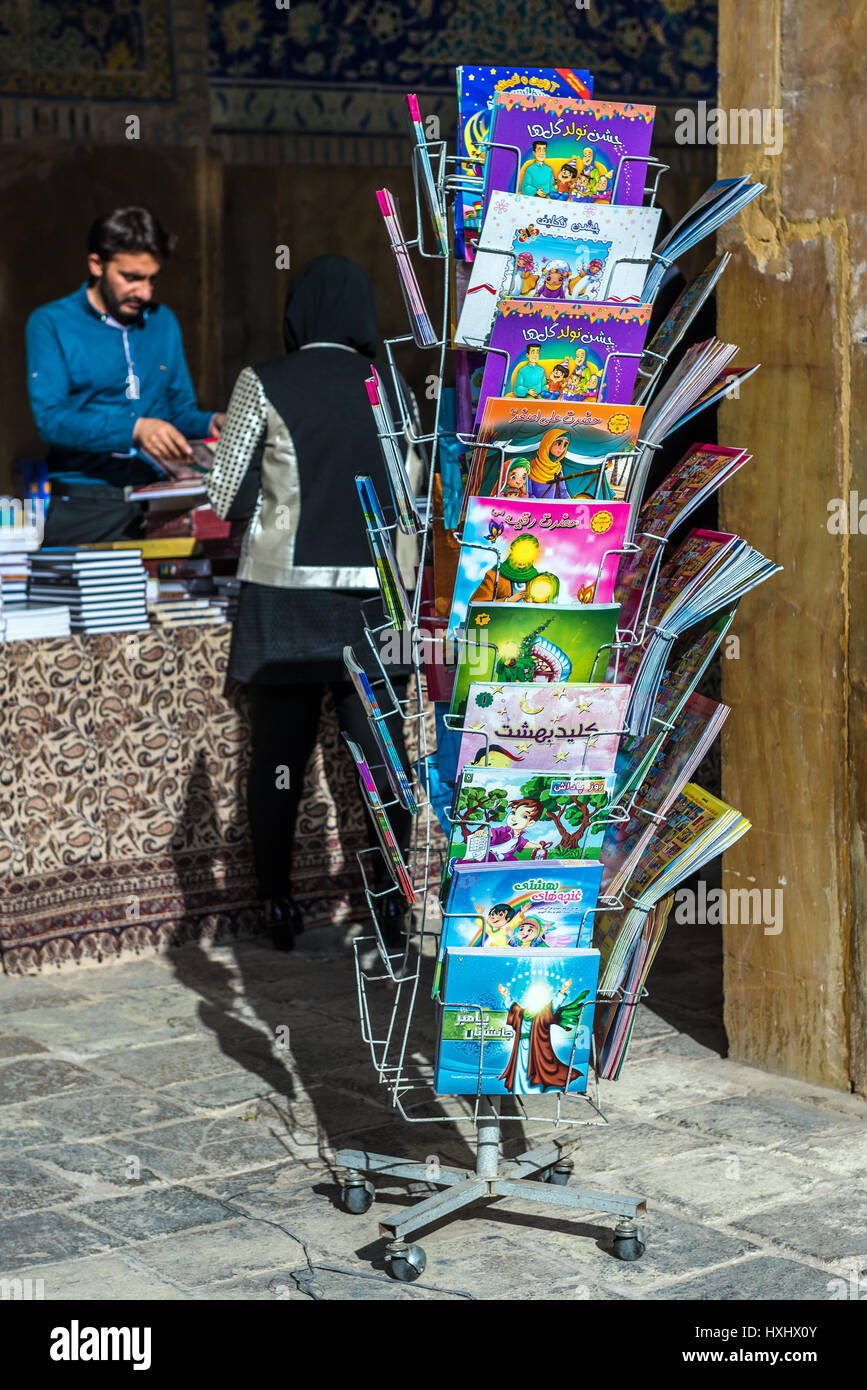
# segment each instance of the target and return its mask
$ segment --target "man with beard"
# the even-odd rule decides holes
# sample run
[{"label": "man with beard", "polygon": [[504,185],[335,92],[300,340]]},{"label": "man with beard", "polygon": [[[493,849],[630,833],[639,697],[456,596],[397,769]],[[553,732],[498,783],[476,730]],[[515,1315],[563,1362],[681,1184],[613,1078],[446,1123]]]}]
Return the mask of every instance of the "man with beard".
[{"label": "man with beard", "polygon": [[135,537],[141,533],[141,506],[128,502],[125,490],[167,476],[180,478],[196,476],[186,465],[192,452],[187,440],[218,434],[224,416],[199,410],[184,355],[179,325],[171,309],[154,301],[154,284],[171,247],[167,234],[147,208],[126,208],[111,212],[95,221],[88,235],[88,279],[75,293],[37,308],[27,323],[28,388],[34,419],[50,449],[47,462],[52,494],[43,538],[46,545],[73,545]]}]

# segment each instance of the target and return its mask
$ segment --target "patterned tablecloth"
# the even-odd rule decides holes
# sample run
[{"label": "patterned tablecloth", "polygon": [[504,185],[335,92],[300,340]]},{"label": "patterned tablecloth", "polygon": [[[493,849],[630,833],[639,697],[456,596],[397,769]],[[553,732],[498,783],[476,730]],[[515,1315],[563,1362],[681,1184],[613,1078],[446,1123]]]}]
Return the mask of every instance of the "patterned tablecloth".
[{"label": "patterned tablecloth", "polygon": [[[122,952],[164,947],[195,936],[220,937],[253,933],[259,926],[245,805],[248,728],[242,699],[224,689],[229,627],[188,627],[171,630],[0,644],[0,876],[0,953],[7,973],[34,972],[44,966],[114,958]],[[366,843],[354,772],[326,706],[317,752],[309,768],[293,861],[296,893],[309,924],[358,915],[360,899],[355,851]]]}]

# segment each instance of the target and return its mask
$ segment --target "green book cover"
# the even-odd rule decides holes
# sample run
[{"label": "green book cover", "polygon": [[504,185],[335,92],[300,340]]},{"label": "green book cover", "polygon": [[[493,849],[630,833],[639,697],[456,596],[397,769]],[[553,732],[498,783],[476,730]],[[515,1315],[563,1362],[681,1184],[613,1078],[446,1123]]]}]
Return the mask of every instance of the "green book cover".
[{"label": "green book cover", "polygon": [[469,603],[466,624],[458,640],[458,663],[450,713],[464,715],[470,684],[481,680],[503,686],[516,682],[546,682],[556,686],[577,682],[604,682],[619,612],[619,605],[560,605],[499,602],[491,603]]}]

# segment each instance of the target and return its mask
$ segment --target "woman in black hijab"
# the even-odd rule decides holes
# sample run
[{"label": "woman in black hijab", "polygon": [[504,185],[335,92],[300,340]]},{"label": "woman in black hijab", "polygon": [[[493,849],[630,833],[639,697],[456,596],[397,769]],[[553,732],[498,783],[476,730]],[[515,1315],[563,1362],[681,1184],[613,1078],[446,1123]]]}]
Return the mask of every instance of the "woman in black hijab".
[{"label": "woman in black hijab", "polygon": [[[229,675],[247,686],[252,738],[247,800],[256,871],[275,945],[289,950],[303,922],[291,894],[291,851],[307,762],[315,744],[323,695],[330,685],[340,729],[363,747],[370,763],[379,762],[363,710],[345,671],[342,653],[348,643],[362,662],[367,647],[359,604],[377,591],[354,477],[370,474],[381,498],[388,496],[384,467],[364,383],[376,353],[377,335],[373,291],[363,269],[342,256],[320,255],[296,274],[288,294],[284,318],[286,356],[240,373],[231,398],[207,491],[218,516],[245,510],[238,491],[258,496],[244,540],[238,572],[242,584],[229,661]],[[405,847],[412,818],[398,806],[389,811],[397,838]],[[401,756],[406,761],[398,719],[388,724]],[[401,928],[394,895],[383,900],[392,906],[392,936]]]}]

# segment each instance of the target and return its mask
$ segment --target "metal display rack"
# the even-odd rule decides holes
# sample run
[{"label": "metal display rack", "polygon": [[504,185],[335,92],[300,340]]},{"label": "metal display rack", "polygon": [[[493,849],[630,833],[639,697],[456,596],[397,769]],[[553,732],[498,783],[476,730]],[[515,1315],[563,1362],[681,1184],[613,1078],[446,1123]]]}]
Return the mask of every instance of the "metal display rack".
[{"label": "metal display rack", "polygon": [[[436,1190],[380,1225],[388,1271],[401,1282],[416,1279],[426,1267],[426,1252],[411,1239],[424,1228],[484,1199],[511,1197],[542,1206],[607,1213],[617,1217],[611,1253],[620,1260],[637,1260],[646,1248],[638,1221],[646,1210],[643,1198],[571,1184],[581,1127],[609,1124],[600,1102],[595,1046],[592,1040],[587,1092],[516,1095],[508,1098],[516,1113],[504,1113],[502,1097],[483,1094],[484,1014],[481,1005],[455,1005],[479,1016],[479,1086],[475,1095],[456,1097],[446,1114],[435,1100],[433,1063],[421,1060],[414,1033],[423,971],[437,955],[443,920],[436,897],[443,868],[442,853],[434,846],[435,824],[431,780],[431,715],[423,679],[423,652],[435,641],[426,625],[420,581],[416,586],[407,633],[413,658],[406,697],[400,698],[380,656],[379,638],[395,632],[392,624],[366,615],[376,598],[364,605],[367,640],[379,710],[373,719],[401,721],[415,730],[415,813],[408,860],[416,896],[415,922],[400,949],[389,948],[382,912],[388,900],[405,901],[397,882],[376,891],[375,855],[389,861],[384,845],[358,854],[372,931],[353,942],[361,1030],[374,1068],[395,1109],[408,1124],[467,1124],[476,1134],[475,1168],[453,1168],[350,1148],[338,1150],[335,1163],[342,1169],[343,1208],[356,1215],[368,1211],[376,1194],[372,1178],[406,1181]],[[389,534],[411,534],[419,546],[419,577],[432,548],[433,484],[440,433],[440,391],[436,396],[433,428],[419,433],[401,388],[395,352],[407,344],[438,354],[436,372],[442,384],[448,347],[450,256],[426,246],[420,183],[423,151],[430,157],[442,210],[456,190],[472,181],[460,173],[458,156],[448,156],[444,140],[413,144],[412,159],[416,232],[399,245],[442,265],[442,322],[437,342],[423,345],[415,331],[385,341],[386,356],[400,416],[393,432],[379,437],[429,449],[429,480],[418,527],[412,532],[394,522],[384,528]],[[615,677],[621,651],[644,641],[664,543],[655,536],[647,539],[660,541],[631,631],[618,631],[611,647]],[[499,1152],[503,1126],[511,1122],[549,1124],[553,1137],[506,1161]],[[592,823],[626,819],[635,802],[635,790],[625,805],[612,804]],[[589,1005],[638,1001],[621,991],[585,1001]],[[599,898],[598,910],[629,911],[622,898]],[[642,162],[657,169],[651,199],[665,166],[646,158]],[[381,803],[383,810],[403,804],[397,795]],[[629,731],[620,729],[602,732],[618,737]],[[534,1104],[543,1100],[543,1113],[534,1113]],[[622,550],[637,551],[634,538]],[[458,435],[459,441],[471,445],[477,441]],[[362,783],[369,811],[375,810]],[[578,1037],[575,1029],[570,1068]]]}]

